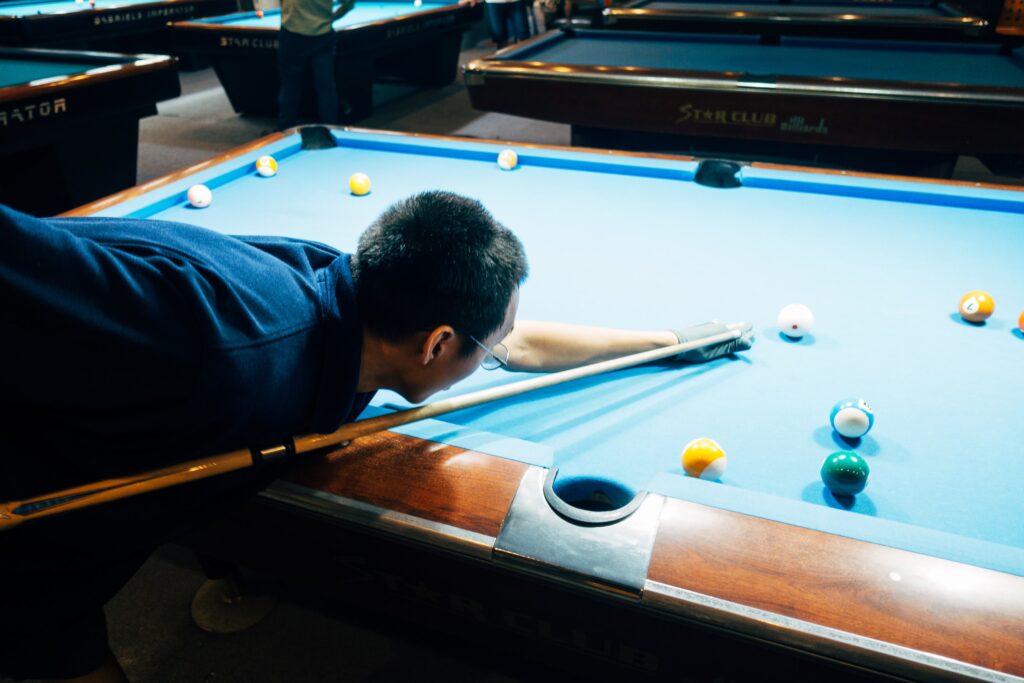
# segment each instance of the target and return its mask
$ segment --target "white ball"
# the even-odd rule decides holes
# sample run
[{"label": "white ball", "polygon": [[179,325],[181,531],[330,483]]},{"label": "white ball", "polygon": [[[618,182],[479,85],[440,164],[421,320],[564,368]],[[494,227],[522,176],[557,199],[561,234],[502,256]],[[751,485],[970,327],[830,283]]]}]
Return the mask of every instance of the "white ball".
[{"label": "white ball", "polygon": [[196,208],[204,208],[210,205],[212,201],[212,192],[206,185],[198,184],[190,187],[187,193],[187,197],[190,204]]},{"label": "white ball", "polygon": [[814,323],[814,317],[811,309],[802,304],[791,304],[782,308],[779,313],[777,319],[777,323],[782,333],[789,337],[797,339],[801,338],[806,334],[810,332]]},{"label": "white ball", "polygon": [[514,150],[506,149],[498,154],[498,166],[504,170],[510,170],[516,167],[518,163],[518,155]]}]

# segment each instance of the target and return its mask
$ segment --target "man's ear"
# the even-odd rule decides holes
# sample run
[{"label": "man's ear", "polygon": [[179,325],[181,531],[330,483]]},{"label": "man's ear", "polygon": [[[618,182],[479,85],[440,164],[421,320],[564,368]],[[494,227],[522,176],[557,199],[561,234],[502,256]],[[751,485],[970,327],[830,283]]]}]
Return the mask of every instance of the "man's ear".
[{"label": "man's ear", "polygon": [[454,329],[450,326],[446,325],[442,325],[429,332],[423,341],[420,352],[420,362],[424,367],[434,360],[454,350],[454,346],[457,342]]}]

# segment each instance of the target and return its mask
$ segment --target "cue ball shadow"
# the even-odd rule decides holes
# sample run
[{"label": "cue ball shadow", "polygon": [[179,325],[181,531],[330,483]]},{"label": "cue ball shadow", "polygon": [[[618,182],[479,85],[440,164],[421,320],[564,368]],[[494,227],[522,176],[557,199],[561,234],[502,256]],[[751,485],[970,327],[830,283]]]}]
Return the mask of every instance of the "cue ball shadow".
[{"label": "cue ball shadow", "polygon": [[811,333],[807,333],[803,338],[797,339],[786,336],[779,327],[775,326],[763,327],[763,334],[759,337],[773,344],[780,343],[788,346],[805,347],[809,347],[813,346],[822,350],[828,350],[840,348],[840,345],[835,338],[828,334],[818,335]]},{"label": "cue ball shadow", "polygon": [[789,345],[804,346],[811,346],[817,343],[815,336],[811,333],[806,333],[802,338],[796,338],[788,336],[778,327],[767,328],[766,331],[771,337],[776,338]]}]

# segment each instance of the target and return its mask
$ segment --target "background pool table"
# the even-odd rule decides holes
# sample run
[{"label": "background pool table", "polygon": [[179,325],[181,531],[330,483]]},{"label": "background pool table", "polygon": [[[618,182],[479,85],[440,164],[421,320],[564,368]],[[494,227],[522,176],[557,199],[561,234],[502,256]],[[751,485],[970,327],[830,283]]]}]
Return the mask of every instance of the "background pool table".
[{"label": "background pool table", "polygon": [[63,211],[135,184],[139,119],[156,113],[156,102],[176,97],[180,92],[176,66],[171,58],[163,56],[135,56],[34,49],[0,48],[0,202],[40,215]]},{"label": "background pool table", "polygon": [[[364,117],[372,111],[372,85],[374,80],[391,79],[431,86],[445,85],[456,78],[462,34],[481,17],[481,7],[429,1],[417,6],[410,0],[386,0],[374,2],[359,2],[353,10],[333,25],[338,35],[336,53],[336,78],[339,90],[352,107],[351,120]],[[176,22],[171,26],[175,49],[211,62],[235,110],[241,113],[271,115],[276,114],[279,85],[276,56],[280,10],[269,10],[260,18],[253,12],[233,14],[194,22]],[[307,110],[315,111],[312,88],[306,87]]]},{"label": "background pool table", "polygon": [[857,169],[948,175],[959,153],[981,156],[1001,170],[1020,169],[1024,146],[1018,123],[1024,116],[1024,48],[990,45],[783,37],[775,44],[763,44],[756,36],[577,30],[548,33],[465,66],[466,82],[474,108],[572,124],[574,145],[641,150],[679,151],[753,159],[796,160]]},{"label": "background pool table", "polygon": [[992,36],[996,25],[979,16],[973,16],[957,4],[936,0],[914,3],[852,3],[808,2],[785,4],[758,2],[728,3],[712,0],[701,2],[689,0],[634,0],[623,5],[604,9],[602,25],[615,29],[690,32],[710,31],[714,32],[756,34],[766,39],[783,35],[802,35],[818,37],[886,38],[900,40],[975,40]]},{"label": "background pool table", "polygon": [[166,22],[227,13],[250,7],[248,0],[96,0],[95,8],[75,0],[12,0],[0,3],[0,45],[68,48],[127,52],[168,53],[171,45],[165,28]]},{"label": "background pool table", "polygon": [[[304,467],[266,492],[252,510],[192,541],[205,552],[278,571],[330,596],[458,630],[463,635],[527,641],[525,648],[605,674],[629,672],[642,680],[744,676],[767,670],[794,680],[817,679],[838,662],[854,680],[867,671],[948,679],[1024,676],[1024,531],[1018,521],[1024,428],[1015,399],[1024,380],[1024,335],[1014,325],[1024,305],[1024,191],[1004,188],[811,172],[796,168],[699,163],[689,159],[519,146],[521,166],[507,173],[496,166],[497,143],[358,131],[306,129],[306,140],[328,139],[327,149],[305,149],[298,135],[276,135],[217,160],[72,212],[185,221],[228,233],[292,235],[354,250],[358,234],[390,203],[417,191],[442,188],[479,198],[522,238],[531,260],[531,277],[522,289],[520,317],[643,328],[671,328],[712,318],[753,321],[760,335],[752,351],[708,365],[648,365],[369,437]],[[609,526],[576,524],[551,512],[541,489],[556,470],[558,488],[632,492],[645,496],[634,515]],[[839,448],[857,450],[873,468],[867,490],[851,501],[831,497],[817,477],[822,459]],[[696,480],[683,475],[678,458],[684,444],[700,435],[715,438],[727,449],[731,465],[720,483]],[[827,425],[831,403],[846,396],[864,396],[878,412],[875,429],[860,442],[843,441]],[[814,307],[818,327],[801,342],[786,341],[775,326],[776,311],[794,300]],[[983,326],[967,325],[955,314],[959,295],[981,286],[997,297],[996,315]],[[215,200],[206,210],[188,208],[183,194],[196,181],[211,186]],[[481,370],[453,392],[506,383],[518,376]],[[374,190],[364,198],[348,194],[345,180],[356,170],[370,174]],[[257,178],[253,161],[268,152],[280,161],[276,178]],[[381,392],[370,413],[405,405],[400,397]]]}]

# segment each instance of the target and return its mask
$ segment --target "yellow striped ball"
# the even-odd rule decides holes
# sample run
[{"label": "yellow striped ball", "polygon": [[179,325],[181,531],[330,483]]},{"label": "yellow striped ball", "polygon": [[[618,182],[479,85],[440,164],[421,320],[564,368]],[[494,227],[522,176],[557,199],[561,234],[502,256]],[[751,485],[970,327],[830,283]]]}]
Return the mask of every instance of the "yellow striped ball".
[{"label": "yellow striped ball", "polygon": [[698,438],[687,444],[682,453],[682,465],[685,472],[690,476],[707,480],[718,480],[725,471],[727,464],[726,453],[718,443],[708,438]]},{"label": "yellow striped ball", "polygon": [[256,160],[256,170],[258,174],[263,177],[271,177],[277,174],[278,165],[275,159],[271,156],[267,155],[263,155]]}]

